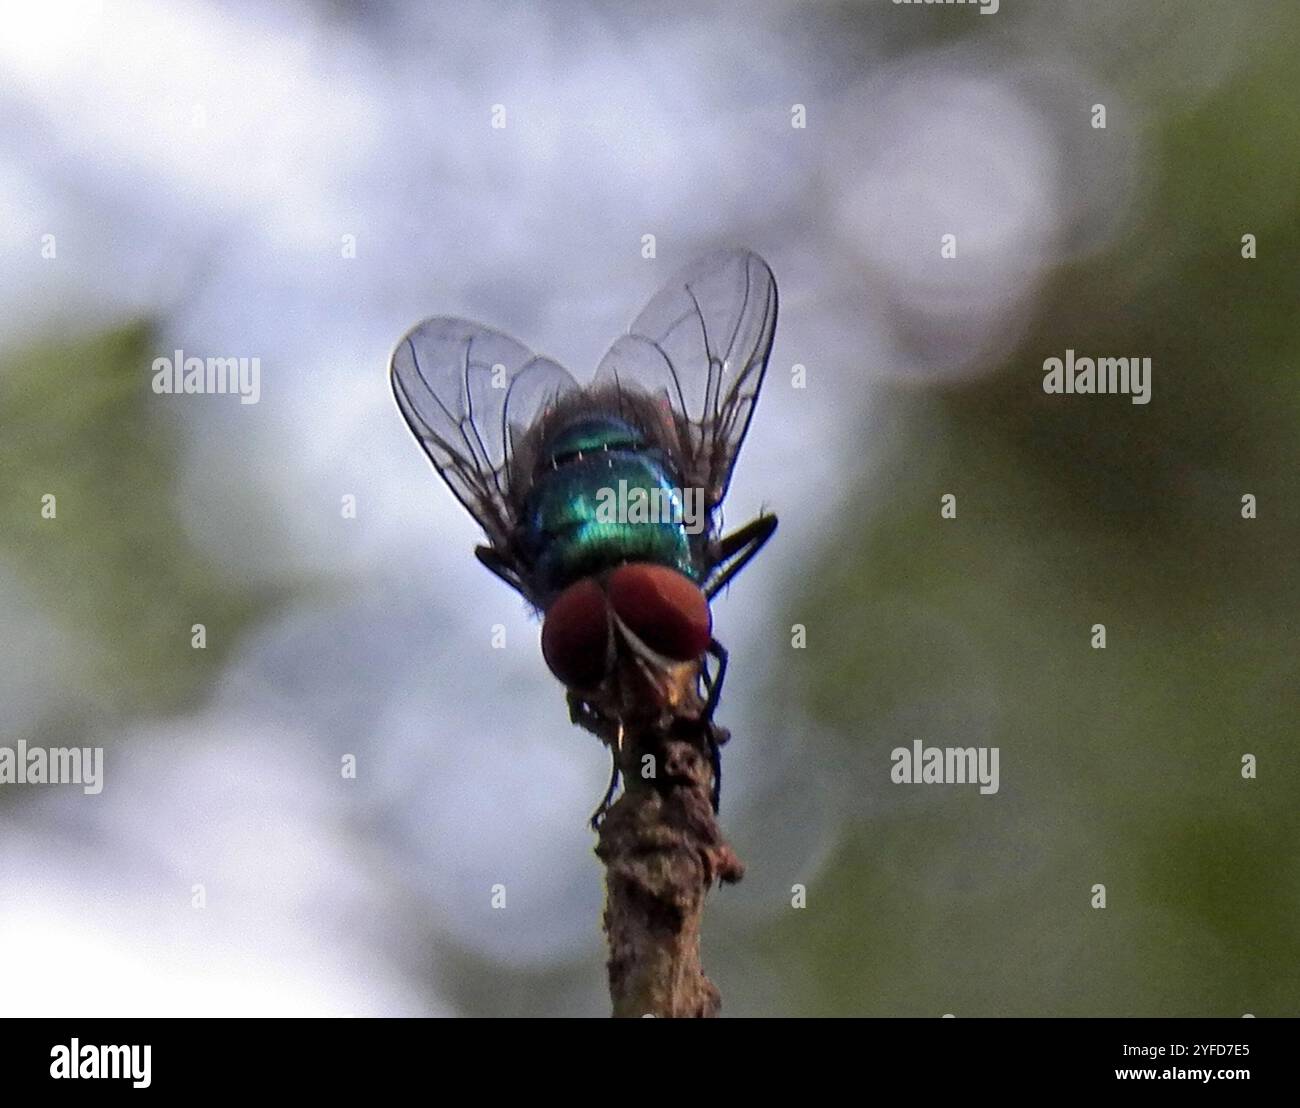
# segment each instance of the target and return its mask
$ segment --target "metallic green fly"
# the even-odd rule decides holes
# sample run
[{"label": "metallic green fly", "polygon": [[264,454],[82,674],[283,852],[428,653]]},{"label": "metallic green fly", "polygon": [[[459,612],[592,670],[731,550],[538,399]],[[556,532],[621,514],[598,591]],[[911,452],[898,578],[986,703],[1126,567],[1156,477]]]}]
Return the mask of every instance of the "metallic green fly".
[{"label": "metallic green fly", "polygon": [[[488,537],[475,554],[543,616],[542,649],[550,670],[566,686],[571,718],[614,746],[626,727],[688,714],[707,724],[714,769],[714,807],[720,795],[720,729],[711,725],[726,668],[726,652],[713,636],[709,604],[775,532],[777,517],[765,513],[728,535],[719,534],[717,518],[765,373],[777,317],[777,286],[768,265],[752,251],[730,250],[707,256],[666,284],[602,359],[591,385],[581,386],[560,366],[495,330],[459,318],[435,317],[418,324],[400,340],[389,362],[392,385],[402,414],[436,469]],[[603,811],[618,784],[616,759]]]}]

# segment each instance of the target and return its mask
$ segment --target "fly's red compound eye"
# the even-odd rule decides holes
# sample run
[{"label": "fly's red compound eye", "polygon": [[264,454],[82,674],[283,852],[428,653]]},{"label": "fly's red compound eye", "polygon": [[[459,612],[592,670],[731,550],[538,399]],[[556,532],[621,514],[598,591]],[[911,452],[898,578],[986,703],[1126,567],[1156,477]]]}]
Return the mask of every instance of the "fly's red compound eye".
[{"label": "fly's red compound eye", "polygon": [[697,658],[706,650],[711,638],[711,615],[707,600],[697,585],[682,574],[664,566],[642,563],[620,566],[610,577],[607,588],[610,606],[627,628],[653,650],[674,660],[687,661]]},{"label": "fly's red compound eye", "polygon": [[604,593],[594,580],[588,578],[577,582],[562,592],[547,609],[541,635],[542,652],[549,668],[560,681],[570,688],[585,689],[599,685],[609,670],[611,639],[608,607]]}]

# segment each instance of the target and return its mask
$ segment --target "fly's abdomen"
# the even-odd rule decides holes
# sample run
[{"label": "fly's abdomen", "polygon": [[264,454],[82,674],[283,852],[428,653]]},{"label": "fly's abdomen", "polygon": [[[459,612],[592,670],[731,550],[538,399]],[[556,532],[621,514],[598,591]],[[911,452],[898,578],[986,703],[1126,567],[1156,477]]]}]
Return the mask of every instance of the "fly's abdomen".
[{"label": "fly's abdomen", "polygon": [[674,486],[671,474],[652,452],[606,450],[573,460],[541,476],[532,489],[525,518],[526,539],[534,555],[535,573],[545,592],[554,592],[581,578],[603,572],[627,561],[649,562],[667,566],[696,581],[697,572],[692,551],[689,494]]}]

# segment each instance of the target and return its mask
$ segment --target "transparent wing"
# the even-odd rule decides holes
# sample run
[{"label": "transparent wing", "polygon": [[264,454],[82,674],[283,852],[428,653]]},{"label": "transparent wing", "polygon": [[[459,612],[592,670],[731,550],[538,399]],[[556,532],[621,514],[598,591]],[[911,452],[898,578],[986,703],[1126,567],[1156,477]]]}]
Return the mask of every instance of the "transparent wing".
[{"label": "transparent wing", "polygon": [[508,483],[511,447],[545,408],[578,386],[567,372],[555,362],[537,356],[513,338],[467,320],[436,316],[417,325],[399,341],[390,359],[390,378],[400,410],[439,474],[484,529],[494,549],[509,552],[515,519]]},{"label": "transparent wing", "polygon": [[652,394],[664,393],[685,422],[689,479],[705,488],[710,509],[722,501],[763,380],[776,323],[777,295],[775,280],[763,258],[745,249],[714,252],[682,272],[653,298],[624,335],[611,347],[598,368],[595,383],[638,387]]}]

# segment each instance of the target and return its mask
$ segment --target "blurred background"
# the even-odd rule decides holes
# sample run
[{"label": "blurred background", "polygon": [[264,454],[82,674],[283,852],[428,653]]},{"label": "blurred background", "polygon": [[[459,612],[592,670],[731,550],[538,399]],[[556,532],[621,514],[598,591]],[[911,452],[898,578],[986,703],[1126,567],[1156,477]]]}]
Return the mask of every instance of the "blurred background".
[{"label": "blurred background", "polygon": [[[1002,0],[998,12],[889,3],[450,4],[103,1],[14,7],[0,41],[0,501],[0,745],[103,746],[105,787],[0,786],[0,1014],[605,1015],[601,872],[586,819],[605,786],[606,753],[568,720],[524,605],[471,557],[478,534],[403,426],[384,375],[391,346],[420,317],[461,314],[500,328],[585,376],[672,271],[713,247],[743,243],[767,257],[781,287],[781,315],[766,384],[727,503],[729,525],[768,507],[782,517],[778,537],[714,607],[717,635],[729,648],[723,824],[749,868],[743,884],[711,896],[703,957],[731,1015],[1296,1015],[1300,1009],[1297,504],[1300,6],[1286,0]],[[1042,363],[1065,352],[1152,358],[1152,399],[1044,395]],[[912,744],[999,747],[1001,790],[891,784],[891,749]],[[260,358],[261,402],[152,392],[154,358],[184,354]]]}]

